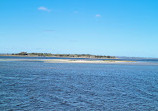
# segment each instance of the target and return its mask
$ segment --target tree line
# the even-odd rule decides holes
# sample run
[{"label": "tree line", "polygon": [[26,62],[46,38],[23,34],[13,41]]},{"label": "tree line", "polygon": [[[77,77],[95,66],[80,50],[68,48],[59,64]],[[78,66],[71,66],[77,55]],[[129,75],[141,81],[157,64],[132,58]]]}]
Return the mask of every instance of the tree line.
[{"label": "tree line", "polygon": [[18,53],[13,53],[12,55],[26,56],[47,56],[60,57],[73,57],[76,58],[74,57],[79,58],[117,58],[114,56],[102,56],[98,55],[84,54],[58,54],[44,53],[33,53],[22,52]]}]

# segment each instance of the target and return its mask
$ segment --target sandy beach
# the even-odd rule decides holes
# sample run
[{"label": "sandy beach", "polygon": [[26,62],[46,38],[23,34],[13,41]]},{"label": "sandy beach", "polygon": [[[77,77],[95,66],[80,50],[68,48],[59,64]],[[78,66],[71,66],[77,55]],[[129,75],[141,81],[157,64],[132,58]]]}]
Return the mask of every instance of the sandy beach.
[{"label": "sandy beach", "polygon": [[69,59],[71,60],[67,59],[50,59],[48,60],[44,60],[44,62],[49,63],[123,63],[136,62],[134,61],[126,61],[112,60],[75,60]]},{"label": "sandy beach", "polygon": [[136,61],[127,61],[113,60],[81,60],[67,59],[0,59],[0,61],[29,61],[27,62],[32,61],[39,61],[47,63],[132,63]]}]

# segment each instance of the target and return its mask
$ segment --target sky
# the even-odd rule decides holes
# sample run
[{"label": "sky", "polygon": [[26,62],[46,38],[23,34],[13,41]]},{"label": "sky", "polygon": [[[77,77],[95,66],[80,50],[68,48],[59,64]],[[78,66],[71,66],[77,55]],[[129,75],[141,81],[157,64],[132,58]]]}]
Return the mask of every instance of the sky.
[{"label": "sky", "polygon": [[16,53],[24,51],[29,52],[39,52],[65,54],[87,54],[104,55],[119,56],[142,57],[158,57],[158,0],[0,0],[0,53]]}]

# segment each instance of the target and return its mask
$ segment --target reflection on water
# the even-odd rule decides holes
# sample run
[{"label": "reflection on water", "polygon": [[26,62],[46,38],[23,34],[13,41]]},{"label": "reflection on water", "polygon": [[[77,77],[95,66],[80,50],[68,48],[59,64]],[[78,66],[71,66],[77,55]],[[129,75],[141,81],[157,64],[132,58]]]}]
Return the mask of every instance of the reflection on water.
[{"label": "reflection on water", "polygon": [[0,111],[15,110],[15,111],[19,110],[38,111],[83,111],[87,110],[92,111],[92,110],[97,111],[152,111],[150,110],[157,111],[158,109],[158,66],[146,65],[124,65],[112,64],[114,65],[106,64],[70,64],[55,63],[31,62],[12,62],[7,61],[3,62],[0,62]]}]

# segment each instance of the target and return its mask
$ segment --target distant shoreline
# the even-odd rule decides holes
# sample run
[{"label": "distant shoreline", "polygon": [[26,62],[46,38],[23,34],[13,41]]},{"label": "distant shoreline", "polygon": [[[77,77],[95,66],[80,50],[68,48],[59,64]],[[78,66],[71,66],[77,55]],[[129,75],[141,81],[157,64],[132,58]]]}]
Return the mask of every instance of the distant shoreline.
[{"label": "distant shoreline", "polygon": [[18,58],[0,58],[0,62],[21,62],[19,61],[24,62],[36,62],[51,63],[69,63],[67,64],[71,63],[74,64],[72,63],[77,64],[113,64],[113,65],[117,64],[124,65],[157,65],[158,67],[158,63],[150,62],[135,61],[133,60],[134,61],[128,60],[111,60],[105,59],[107,60],[87,59],[70,59],[72,58],[68,59],[64,58],[48,59],[39,59],[41,58],[34,59],[30,59],[24,58],[26,59]]},{"label": "distant shoreline", "polygon": [[0,61],[25,61],[29,62],[32,61],[37,62],[52,63],[97,63],[101,64],[99,63],[103,64],[106,63],[104,64],[109,63],[133,63],[137,61],[128,61],[114,60],[81,60],[67,59],[0,59]]},{"label": "distant shoreline", "polygon": [[45,56],[31,55],[14,55],[8,54],[10,55],[4,54],[5,55],[1,54],[0,55],[1,56],[7,56],[20,57],[51,57],[64,58],[86,58],[99,59],[120,59],[115,57],[114,58],[110,57],[112,58],[102,57],[84,57],[86,56],[78,57],[64,56]]}]

